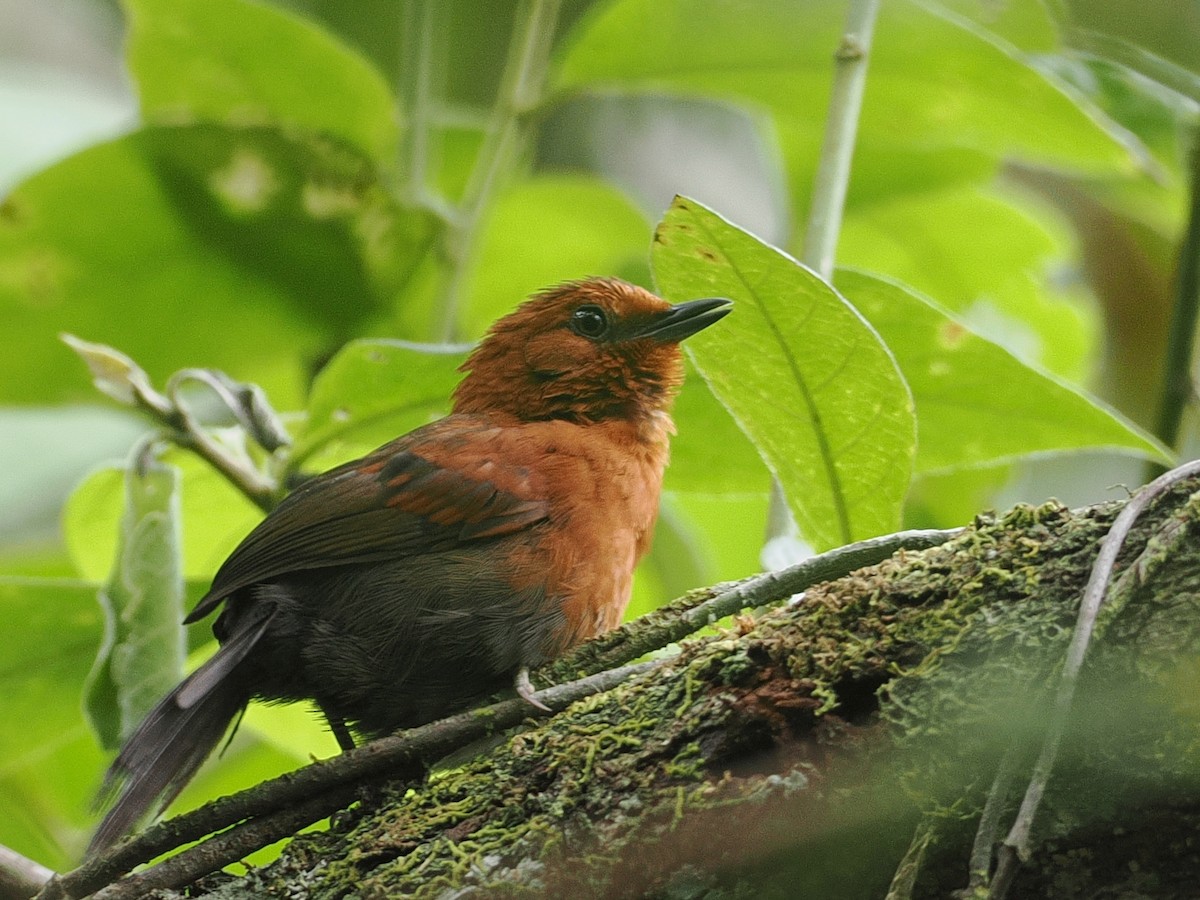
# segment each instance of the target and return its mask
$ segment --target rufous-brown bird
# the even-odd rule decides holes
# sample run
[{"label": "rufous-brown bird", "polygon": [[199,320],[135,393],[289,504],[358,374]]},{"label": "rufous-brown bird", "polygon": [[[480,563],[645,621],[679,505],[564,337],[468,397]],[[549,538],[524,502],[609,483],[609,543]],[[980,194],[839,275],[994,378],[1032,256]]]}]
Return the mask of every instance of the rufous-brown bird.
[{"label": "rufous-brown bird", "polygon": [[619,623],[630,596],[634,566],[649,548],[673,424],[668,412],[684,375],[679,342],[725,316],[732,306],[726,299],[704,299],[673,305],[636,286],[611,278],[567,283],[536,296],[496,323],[464,363],[451,414],[300,485],[248,535],[220,568],[208,593],[185,620],[193,623],[225,604],[212,629],[221,643],[218,652],[159,702],[124,745],[106,776],[107,793],[122,792],[93,837],[91,851],[105,848],[134,826],[157,800],[163,808],[183,787],[252,698],[273,701],[315,700],[344,748],[354,745],[347,726],[364,736],[377,736],[432,721],[510,683],[535,704],[527,671]]}]

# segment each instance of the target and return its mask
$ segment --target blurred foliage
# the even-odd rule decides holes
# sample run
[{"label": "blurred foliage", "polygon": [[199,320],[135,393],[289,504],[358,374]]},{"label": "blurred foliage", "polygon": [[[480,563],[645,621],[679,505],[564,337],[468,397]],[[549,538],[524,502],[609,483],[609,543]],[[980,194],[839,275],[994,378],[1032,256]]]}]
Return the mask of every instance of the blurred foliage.
[{"label": "blurred foliage", "polygon": [[[829,285],[786,255],[801,247],[844,7],[826,0],[625,0],[564,2],[553,28],[532,14],[544,4],[451,2],[294,0],[276,5],[238,0],[125,0],[128,62],[142,118],[130,132],[82,150],[17,184],[0,203],[0,402],[81,421],[66,404],[95,400],[82,367],[55,337],[62,330],[127,351],[158,385],[183,366],[212,366],[261,385],[293,426],[294,450],[263,461],[277,475],[324,469],[445,412],[465,346],[526,295],[552,282],[594,274],[622,275],[678,300],[718,293],[734,298],[735,314],[694,341],[656,548],[639,575],[631,616],[688,587],[756,570],[771,475],[779,477],[806,542],[819,549],[908,523],[956,525],[989,501],[1015,459],[1090,449],[1161,460],[1167,452],[1123,417],[1145,421],[1155,384],[1124,369],[1154,367],[1165,326],[1173,252],[1182,214],[1181,130],[1197,116],[1187,60],[1166,62],[1144,47],[1115,61],[1036,0],[885,3],[878,24],[838,260],[845,267]],[[87,809],[104,761],[81,711],[81,689],[102,640],[99,588],[129,570],[112,567],[137,537],[137,517],[125,517],[126,469],[105,466],[86,478],[64,507],[64,549],[19,545],[0,554],[0,598],[11,632],[0,655],[0,712],[23,727],[5,730],[0,841],[55,867],[77,860],[93,818]],[[180,536],[152,541],[174,564],[141,567],[140,596],[196,594],[259,514],[251,503],[184,450],[162,455],[178,471]],[[184,806],[280,772],[332,747],[307,712],[252,709],[230,751],[179,799]],[[158,654],[121,675],[132,689],[178,676],[177,653]],[[33,484],[5,494],[8,517],[44,500]],[[133,716],[112,678],[105,704]],[[1086,387],[1104,387],[1121,414],[1089,398]],[[531,48],[519,77],[512,69],[520,47]],[[29,447],[5,446],[3,457],[29,457]],[[147,638],[135,624],[127,645]]]}]

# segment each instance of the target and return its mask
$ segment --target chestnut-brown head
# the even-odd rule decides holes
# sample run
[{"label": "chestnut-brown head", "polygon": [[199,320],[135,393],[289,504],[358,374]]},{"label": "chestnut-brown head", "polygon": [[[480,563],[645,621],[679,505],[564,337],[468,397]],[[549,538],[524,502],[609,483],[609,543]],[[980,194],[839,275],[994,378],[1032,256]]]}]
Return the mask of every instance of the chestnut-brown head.
[{"label": "chestnut-brown head", "polygon": [[614,418],[634,420],[668,408],[683,379],[683,366],[679,342],[725,316],[731,308],[730,300],[714,298],[673,305],[641,288],[617,279],[597,278],[562,284],[536,295],[496,323],[461,368],[468,373],[455,392],[454,412],[504,413],[525,421],[557,419],[588,423]]}]

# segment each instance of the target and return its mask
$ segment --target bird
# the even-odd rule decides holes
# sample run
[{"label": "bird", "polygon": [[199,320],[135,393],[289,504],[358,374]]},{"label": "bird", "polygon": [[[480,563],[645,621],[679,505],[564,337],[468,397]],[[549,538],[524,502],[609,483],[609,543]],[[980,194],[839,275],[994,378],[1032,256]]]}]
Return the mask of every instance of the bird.
[{"label": "bird", "polygon": [[508,686],[537,706],[528,670],[619,624],[630,597],[634,566],[649,549],[673,427],[670,410],[685,373],[679,342],[724,317],[733,306],[726,298],[705,298],[673,305],[643,288],[615,278],[589,278],[545,289],[496,322],[464,361],[448,415],[397,438],[364,456],[303,481],[247,535],[217,571],[210,589],[185,619],[190,624],[220,610],[213,627],[220,649],[156,704],[125,742],[105,776],[100,798],[110,806],[87,851],[95,856],[134,828],[156,803],[162,813],[253,699],[271,702],[313,701],[346,751],[360,738],[377,737],[444,717]]}]

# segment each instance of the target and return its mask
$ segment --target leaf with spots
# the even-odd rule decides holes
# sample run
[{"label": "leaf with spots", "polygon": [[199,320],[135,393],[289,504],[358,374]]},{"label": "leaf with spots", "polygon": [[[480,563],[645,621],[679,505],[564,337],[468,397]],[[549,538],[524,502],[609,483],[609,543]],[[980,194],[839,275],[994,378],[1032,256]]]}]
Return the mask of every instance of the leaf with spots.
[{"label": "leaf with spots", "polygon": [[23,353],[0,356],[0,397],[7,402],[41,402],[87,396],[84,376],[54,335],[66,330],[88,341],[118,346],[144,367],[152,382],[161,383],[175,370],[200,363],[262,386],[280,409],[299,403],[308,367],[395,303],[431,240],[432,227],[427,214],[397,205],[367,158],[346,145],[269,129],[210,125],[150,127],[74,155],[17,186],[0,206],[0,317],[7,339]]},{"label": "leaf with spots", "polygon": [[1087,448],[1100,448],[1170,462],[1169,453],[1154,438],[1072,385],[1017,359],[1009,351],[978,335],[932,301],[892,281],[855,270],[840,270],[835,277],[837,288],[877,330],[893,352],[915,399],[919,438],[915,471],[926,474],[1010,461],[1017,457]]},{"label": "leaf with spots", "polygon": [[727,296],[735,302],[733,313],[717,326],[692,337],[686,344],[701,375],[756,447],[781,484],[805,540],[818,551],[896,529],[911,475],[916,436],[912,399],[893,358],[874,330],[830,286],[797,262],[690,199],[677,198],[656,230],[652,253],[656,283],[665,297],[677,302],[707,296]]},{"label": "leaf with spots", "polygon": [[367,60],[316,24],[271,6],[239,0],[124,0],[131,26],[126,56],[137,83],[143,115],[150,122],[188,123],[205,121],[241,125],[279,125],[288,129],[332,136],[349,143],[378,163],[389,163],[398,141],[398,113],[385,79]]}]

